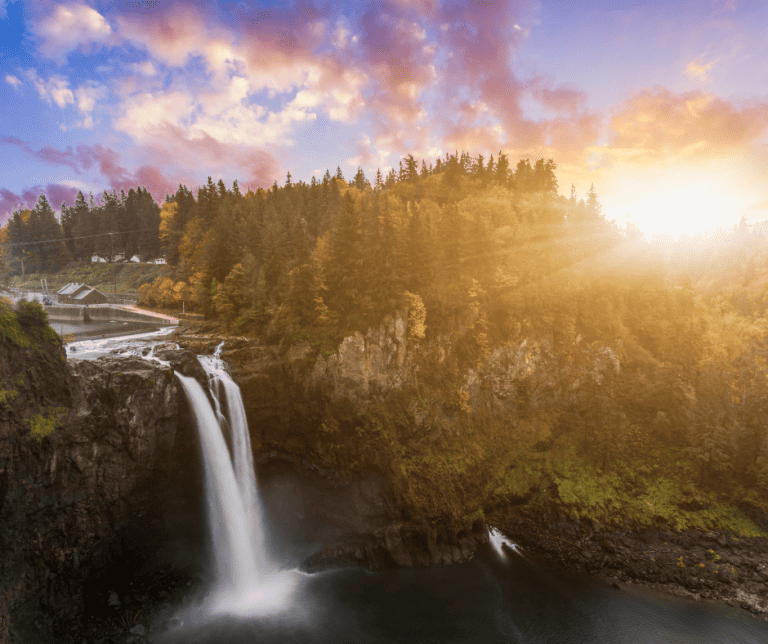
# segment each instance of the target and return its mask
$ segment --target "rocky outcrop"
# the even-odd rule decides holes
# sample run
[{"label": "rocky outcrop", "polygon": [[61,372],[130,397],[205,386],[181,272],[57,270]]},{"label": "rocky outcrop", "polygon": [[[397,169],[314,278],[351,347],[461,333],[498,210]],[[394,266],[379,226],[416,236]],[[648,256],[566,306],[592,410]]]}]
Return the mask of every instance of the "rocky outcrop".
[{"label": "rocky outcrop", "polygon": [[[8,343],[0,343],[0,480],[0,641],[44,641],[44,635],[56,637],[57,622],[44,616],[66,615],[69,622],[84,609],[84,579],[93,580],[116,557],[123,557],[138,568],[151,553],[158,535],[150,526],[152,514],[160,511],[157,491],[166,492],[174,476],[174,463],[180,463],[178,387],[171,371],[139,359],[105,358],[92,362],[66,361],[61,345],[48,345],[33,349],[20,349]],[[128,533],[146,530],[145,541],[132,550]]]}]

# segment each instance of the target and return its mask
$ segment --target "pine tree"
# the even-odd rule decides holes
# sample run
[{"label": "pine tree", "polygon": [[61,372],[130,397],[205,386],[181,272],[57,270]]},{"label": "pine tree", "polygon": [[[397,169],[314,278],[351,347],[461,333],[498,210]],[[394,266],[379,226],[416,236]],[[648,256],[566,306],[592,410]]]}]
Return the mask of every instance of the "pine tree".
[{"label": "pine tree", "polygon": [[34,266],[35,272],[52,271],[58,270],[62,263],[65,255],[65,247],[62,241],[62,233],[60,225],[45,195],[41,194],[27,221],[28,240],[35,243],[30,244],[30,261]]},{"label": "pine tree", "polygon": [[358,166],[357,172],[354,178],[354,183],[357,188],[360,192],[363,192],[368,184],[368,182],[365,177],[365,175],[361,166]]},{"label": "pine tree", "polygon": [[586,208],[586,213],[589,220],[596,221],[602,217],[602,208],[600,204],[594,188],[594,184],[593,182],[587,195]]},{"label": "pine tree", "polygon": [[62,228],[62,232],[67,251],[70,256],[74,258],[75,252],[75,243],[73,229],[74,231],[74,219],[73,210],[66,206],[64,202],[61,203],[60,218]]},{"label": "pine tree", "polygon": [[417,181],[419,175],[418,172],[418,165],[413,156],[409,154],[406,159],[405,168],[405,180],[413,183]]},{"label": "pine tree", "polygon": [[137,224],[140,231],[137,242],[138,250],[144,257],[145,261],[153,259],[160,255],[159,231],[161,218],[160,217],[160,208],[146,188],[139,188],[136,193]]},{"label": "pine tree", "polygon": [[[79,191],[76,198],[74,206],[69,209],[69,215],[71,219],[74,247],[73,256],[77,258],[90,260],[94,252],[95,244],[95,239],[93,235],[97,234],[98,230],[95,210],[86,203],[83,193]],[[91,194],[91,203],[93,202],[93,198]]]},{"label": "pine tree", "polygon": [[7,237],[10,248],[10,255],[9,264],[12,271],[25,275],[29,267],[29,260],[30,240],[26,223],[31,213],[31,210],[15,210],[8,221],[7,228]]},{"label": "pine tree", "polygon": [[496,172],[496,184],[502,186],[506,186],[509,179],[509,166],[507,156],[499,151]]}]

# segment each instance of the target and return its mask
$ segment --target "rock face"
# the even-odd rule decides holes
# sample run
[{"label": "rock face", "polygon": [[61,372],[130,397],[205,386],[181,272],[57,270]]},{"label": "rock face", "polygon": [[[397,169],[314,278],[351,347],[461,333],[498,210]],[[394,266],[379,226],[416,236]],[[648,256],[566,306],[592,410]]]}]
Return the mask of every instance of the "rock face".
[{"label": "rock face", "polygon": [[[307,343],[298,344],[283,352],[277,347],[261,345],[236,338],[227,338],[222,354],[242,392],[258,468],[259,484],[270,522],[280,541],[308,571],[353,563],[375,569],[455,563],[471,560],[477,545],[488,540],[484,524],[480,521],[470,529],[434,528],[442,517],[416,515],[396,494],[390,469],[380,453],[352,456],[359,447],[355,426],[367,414],[399,394],[409,395],[415,381],[406,341],[406,316],[403,312],[364,334],[357,332],[342,341],[336,353],[319,354]],[[194,353],[211,353],[222,339],[191,337],[179,339],[182,346]]]},{"label": "rock face", "polygon": [[[179,450],[179,415],[177,383],[171,371],[134,358],[103,358],[95,362],[67,361],[61,345],[48,345],[35,349],[20,349],[6,342],[0,344],[0,559],[0,641],[44,641],[43,632],[56,633],[57,624],[45,622],[41,615],[60,614],[77,615],[83,608],[83,580],[96,574],[122,548],[125,557],[133,556],[120,541],[127,532],[141,528],[144,519],[159,511],[157,490],[173,478]],[[146,548],[151,551],[152,530],[148,531]]]}]

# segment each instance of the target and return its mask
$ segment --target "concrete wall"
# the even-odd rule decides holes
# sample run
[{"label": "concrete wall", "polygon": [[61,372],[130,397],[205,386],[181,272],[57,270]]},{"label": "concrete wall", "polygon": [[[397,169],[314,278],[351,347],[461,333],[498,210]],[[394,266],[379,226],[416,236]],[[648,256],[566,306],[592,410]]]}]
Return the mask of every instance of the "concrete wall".
[{"label": "concrete wall", "polygon": [[85,320],[86,313],[89,320],[109,320],[131,322],[146,322],[164,325],[172,325],[172,322],[155,316],[111,306],[59,306],[54,305],[44,307],[50,320],[69,321],[78,321]]}]

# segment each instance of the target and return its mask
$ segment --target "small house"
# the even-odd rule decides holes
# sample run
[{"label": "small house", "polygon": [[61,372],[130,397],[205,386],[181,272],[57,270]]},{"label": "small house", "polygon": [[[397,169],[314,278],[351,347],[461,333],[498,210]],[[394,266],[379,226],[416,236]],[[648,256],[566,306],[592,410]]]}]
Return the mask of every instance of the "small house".
[{"label": "small house", "polygon": [[167,263],[165,258],[163,257],[159,257],[154,260],[154,264],[159,265],[164,265]]},{"label": "small house", "polygon": [[133,263],[140,263],[141,261],[141,260],[138,255],[133,255],[130,259],[129,261]]},{"label": "small house", "polygon": [[71,299],[72,303],[82,305],[101,304],[106,303],[107,299],[106,296],[94,288],[85,287],[87,288],[78,291]]},{"label": "small house", "polygon": [[106,259],[98,255],[94,254],[91,258],[91,263],[107,263]]}]

